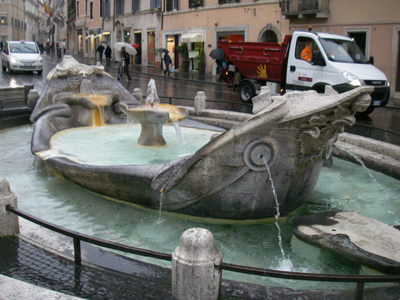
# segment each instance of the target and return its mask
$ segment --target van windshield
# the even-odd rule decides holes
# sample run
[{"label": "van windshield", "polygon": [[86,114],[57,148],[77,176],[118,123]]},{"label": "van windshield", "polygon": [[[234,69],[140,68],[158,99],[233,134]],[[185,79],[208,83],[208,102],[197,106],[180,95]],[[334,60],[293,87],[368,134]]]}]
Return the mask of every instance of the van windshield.
[{"label": "van windshield", "polygon": [[36,44],[30,43],[10,43],[10,52],[13,53],[39,53],[39,50]]},{"label": "van windshield", "polygon": [[324,49],[329,60],[337,62],[354,63],[367,64],[368,62],[364,55],[356,43],[352,41],[337,39],[320,38],[320,41]]}]

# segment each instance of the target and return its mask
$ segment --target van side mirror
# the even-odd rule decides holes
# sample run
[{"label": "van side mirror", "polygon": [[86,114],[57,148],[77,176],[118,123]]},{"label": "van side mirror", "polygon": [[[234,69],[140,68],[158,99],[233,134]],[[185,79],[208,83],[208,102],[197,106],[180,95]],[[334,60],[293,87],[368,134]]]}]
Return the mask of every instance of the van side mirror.
[{"label": "van side mirror", "polygon": [[374,58],[375,57],[371,56],[370,57],[369,63],[373,65],[374,65]]}]

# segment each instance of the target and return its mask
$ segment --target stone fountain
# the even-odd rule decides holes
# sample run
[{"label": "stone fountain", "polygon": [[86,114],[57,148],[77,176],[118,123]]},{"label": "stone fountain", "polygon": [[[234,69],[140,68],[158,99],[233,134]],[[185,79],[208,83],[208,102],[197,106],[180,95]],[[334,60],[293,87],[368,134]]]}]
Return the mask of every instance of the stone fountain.
[{"label": "stone fountain", "polygon": [[[46,79],[48,85],[31,116],[35,123],[31,152],[43,159],[48,167],[64,178],[84,188],[105,196],[141,205],[148,208],[156,209],[160,208],[160,197],[162,193],[162,210],[197,216],[238,220],[274,217],[279,203],[280,214],[284,216],[301,206],[316,184],[322,166],[329,157],[338,133],[343,132],[344,126],[355,124],[354,113],[366,110],[369,105],[372,88],[361,87],[339,95],[328,88],[324,95],[312,91],[289,93],[283,96],[271,97],[267,90],[255,98],[253,115],[203,109],[185,108],[189,112],[188,119],[202,120],[211,124],[228,124],[227,131],[214,138],[192,155],[185,156],[163,164],[136,165],[134,160],[130,165],[99,166],[78,163],[72,158],[52,152],[50,140],[55,133],[69,128],[93,126],[87,112],[92,109],[85,98],[73,97],[71,93],[79,93],[78,84],[68,84],[89,78],[97,88],[96,93],[108,97],[103,121],[104,125],[125,123],[126,119],[124,112],[129,114],[139,106],[139,101],[121,89],[120,83],[96,66],[92,72],[84,72],[85,78],[75,71],[83,66],[69,58],[69,64],[64,60]],[[167,120],[167,112],[157,112],[158,122],[147,116],[141,128],[147,127],[146,123],[159,124]],[[161,133],[159,125],[151,125],[149,132]],[[154,114],[151,110],[145,114]],[[67,78],[75,76],[74,80]]]},{"label": "stone fountain", "polygon": [[139,103],[140,107],[136,107],[130,108],[126,103],[121,103],[120,107],[124,114],[131,118],[140,122],[141,126],[141,133],[138,142],[140,145],[147,146],[163,146],[167,144],[163,136],[163,123],[169,123],[180,122],[187,118],[188,113],[186,109],[167,104],[161,104],[158,97],[154,79],[151,79],[148,85],[148,94],[146,100]]}]

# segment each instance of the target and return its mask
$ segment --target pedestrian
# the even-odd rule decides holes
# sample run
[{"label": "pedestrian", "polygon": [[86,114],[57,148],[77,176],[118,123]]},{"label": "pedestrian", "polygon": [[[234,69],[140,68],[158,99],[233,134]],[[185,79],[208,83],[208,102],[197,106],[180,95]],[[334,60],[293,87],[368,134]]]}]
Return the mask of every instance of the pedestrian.
[{"label": "pedestrian", "polygon": [[164,58],[164,62],[166,67],[163,73],[164,73],[165,76],[167,73],[169,77],[170,75],[170,68],[172,61],[168,53],[165,53]]},{"label": "pedestrian", "polygon": [[96,51],[99,52],[99,58],[101,65],[102,63],[103,53],[105,49],[103,45],[100,43],[100,45],[98,46]]},{"label": "pedestrian", "polygon": [[109,45],[108,44],[105,51],[106,63],[107,61],[107,66],[110,66],[111,62],[112,51]]},{"label": "pedestrian", "polygon": [[126,51],[124,46],[123,48],[122,46],[121,51],[121,60],[124,60],[125,64],[124,67],[124,71],[128,78],[128,81],[132,81],[132,79],[129,72],[130,56]]}]

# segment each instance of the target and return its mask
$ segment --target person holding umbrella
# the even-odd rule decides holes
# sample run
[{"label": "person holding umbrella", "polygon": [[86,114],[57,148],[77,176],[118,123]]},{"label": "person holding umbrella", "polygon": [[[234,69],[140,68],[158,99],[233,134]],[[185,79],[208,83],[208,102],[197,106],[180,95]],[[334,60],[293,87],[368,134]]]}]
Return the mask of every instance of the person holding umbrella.
[{"label": "person holding umbrella", "polygon": [[124,46],[123,48],[122,46],[121,51],[121,60],[124,60],[125,65],[124,66],[124,71],[126,74],[128,78],[128,81],[132,81],[132,79],[129,72],[130,56],[126,51]]},{"label": "person holding umbrella", "polygon": [[166,68],[163,73],[164,73],[165,76],[167,73],[169,77],[170,75],[170,66],[172,62],[172,61],[168,53],[169,52],[165,53],[164,58],[164,62],[166,66]]}]

